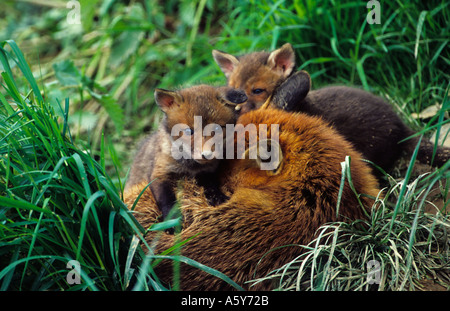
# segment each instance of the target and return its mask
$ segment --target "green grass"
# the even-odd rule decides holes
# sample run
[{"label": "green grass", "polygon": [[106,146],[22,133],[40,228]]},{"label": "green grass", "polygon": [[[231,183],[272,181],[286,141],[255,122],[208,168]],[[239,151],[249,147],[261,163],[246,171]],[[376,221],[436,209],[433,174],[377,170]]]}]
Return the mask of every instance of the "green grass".
[{"label": "green grass", "polygon": [[[428,192],[430,187],[422,175],[410,183],[408,191],[401,196],[401,189],[406,183],[397,183],[390,188],[384,198],[378,198],[370,211],[368,219],[349,223],[341,222],[323,225],[318,231],[318,237],[306,246],[293,246],[303,248],[306,252],[282,267],[271,272],[267,277],[253,281],[256,283],[263,280],[272,279],[278,284],[278,290],[331,290],[335,291],[350,290],[420,290],[424,286],[419,280],[432,279],[443,288],[449,290],[450,274],[450,259],[448,249],[448,236],[450,228],[449,216],[424,213],[424,199],[418,198],[417,193]],[[378,277],[370,273],[372,266],[371,261],[375,261],[380,268]],[[438,176],[438,179],[450,177],[448,172],[443,176]],[[402,202],[393,208],[392,202]],[[373,283],[376,277],[379,281]],[[436,174],[430,178],[437,178]]]},{"label": "green grass", "polygon": [[[69,289],[65,278],[67,274],[66,263],[73,259],[80,262],[84,282],[72,289],[127,289],[134,269],[131,264],[135,261],[136,245],[133,241],[133,232],[139,232],[137,223],[126,209],[112,180],[106,175],[104,166],[94,161],[88,151],[76,148],[71,141],[70,130],[67,123],[68,114],[61,120],[50,106],[45,102],[24,58],[14,41],[1,43],[1,62],[5,70],[2,74],[4,88],[9,96],[8,100],[2,96],[0,132],[1,176],[0,200],[1,210],[1,232],[0,277],[2,289],[30,289],[34,290]],[[29,83],[30,92],[25,95],[19,92],[7,60],[12,60]],[[67,100],[59,109],[66,112],[69,104]]]},{"label": "green grass", "polygon": [[[211,49],[219,49],[233,54],[274,49],[286,42],[292,43],[296,51],[297,68],[310,72],[314,88],[330,84],[358,85],[386,98],[408,125],[426,136],[435,131],[449,135],[440,129],[448,121],[449,63],[450,1],[401,1],[381,2],[381,25],[365,23],[367,11],[364,1],[204,1],[86,1],[82,0],[82,25],[67,25],[65,1],[43,1],[33,5],[26,1],[5,1],[0,12],[1,71],[0,112],[0,290],[99,290],[166,289],[151,269],[164,254],[145,255],[139,243],[146,228],[140,228],[121,200],[121,191],[138,141],[158,125],[161,115],[153,101],[154,87],[175,88],[201,83],[224,84],[226,80],[211,57]],[[449,219],[424,213],[425,200],[432,200],[431,189],[437,187],[444,207],[448,206],[449,166],[421,177],[407,165],[394,171],[385,198],[379,199],[366,224],[327,224],[319,239],[331,242],[326,246],[312,242],[303,256],[269,276],[281,282],[283,289],[373,289],[394,290],[415,288],[416,279],[428,274],[444,282],[449,263],[447,235]],[[382,287],[368,286],[366,261],[373,257],[385,264]],[[80,285],[67,285],[67,262],[72,259],[80,261],[83,281]],[[412,118],[412,114],[437,104],[441,106],[435,116],[424,120]],[[173,255],[173,259],[205,269],[222,278],[226,277],[186,258]]]},{"label": "green grass", "polygon": [[[160,258],[167,258],[199,267],[232,283],[227,277],[212,269],[203,266],[188,258],[163,254],[154,254],[143,238],[144,229],[139,225],[121,199],[121,192],[106,173],[104,163],[105,142],[102,138],[100,162],[94,160],[89,150],[77,148],[73,143],[68,124],[68,101],[58,107],[64,114],[63,118],[58,117],[53,108],[44,101],[36,81],[32,75],[22,53],[14,41],[5,41],[0,44],[0,60],[5,71],[1,74],[9,101],[1,94],[0,121],[0,195],[0,289],[6,290],[96,290],[165,289],[151,270]],[[19,67],[21,73],[27,80],[30,91],[25,95],[19,92],[9,63],[9,59]],[[73,286],[65,280],[71,268],[66,265],[73,259],[80,263],[81,284]],[[145,256],[139,243],[144,243],[149,252]]]}]

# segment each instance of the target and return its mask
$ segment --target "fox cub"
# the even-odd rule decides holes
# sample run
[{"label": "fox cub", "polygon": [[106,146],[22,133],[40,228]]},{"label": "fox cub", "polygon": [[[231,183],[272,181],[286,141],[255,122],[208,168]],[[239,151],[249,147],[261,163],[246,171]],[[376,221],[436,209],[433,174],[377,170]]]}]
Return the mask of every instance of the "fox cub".
[{"label": "fox cub", "polygon": [[[250,112],[240,117],[237,123],[245,126],[249,124],[279,124],[279,147],[281,151],[281,160],[274,170],[260,170],[260,159],[238,159],[223,161],[223,191],[230,192],[230,199],[219,206],[210,206],[193,182],[185,182],[181,206],[184,222],[180,238],[164,233],[160,236],[151,231],[146,237],[147,242],[157,241],[155,253],[160,253],[172,247],[178,241],[191,239],[181,250],[182,255],[221,272],[246,289],[257,290],[273,290],[273,283],[262,282],[251,288],[247,281],[262,277],[292,260],[303,252],[300,246],[311,242],[320,226],[328,222],[339,220],[346,221],[365,217],[363,209],[346,181],[338,214],[336,209],[341,177],[341,164],[348,154],[351,158],[351,175],[355,191],[377,197],[378,185],[367,164],[361,161],[361,155],[334,130],[318,117],[286,112],[278,109],[269,108]],[[181,290],[228,290],[232,288],[220,279],[189,265],[181,265]],[[134,212],[137,220],[145,227],[157,222],[159,212],[150,193],[145,192],[137,204]],[[157,277],[171,283],[173,264],[167,260],[160,263],[156,269]],[[361,195],[361,200],[366,208],[372,207],[373,200]],[[139,192],[129,194],[127,203],[132,204]],[[272,137],[268,131],[267,137]]]},{"label": "fox cub", "polygon": [[[213,129],[215,134],[222,131],[227,123],[235,124],[237,118],[235,107],[236,103],[242,103],[247,99],[244,93],[228,87],[214,87],[206,85],[201,85],[177,91],[170,91],[156,88],[155,95],[155,100],[157,104],[164,113],[163,121],[157,131],[149,136],[143,143],[135,157],[125,189],[125,196],[134,185],[142,183],[146,185],[151,182],[149,187],[165,219],[176,201],[174,189],[179,178],[183,176],[196,176],[207,194],[211,204],[218,204],[227,198],[218,189],[211,174],[217,169],[221,157],[218,153],[222,150],[213,148],[203,148],[208,139],[203,136],[203,131],[206,125],[211,124],[219,128]],[[178,149],[174,149],[174,141],[180,142]],[[195,117],[200,118],[200,123],[195,125]],[[174,150],[178,153],[174,158]],[[197,135],[198,143],[194,141]]]},{"label": "fox cub", "polygon": [[[271,103],[287,111],[300,111],[310,115],[321,116],[333,126],[363,154],[364,158],[373,162],[385,170],[389,170],[404,151],[411,154],[418,143],[418,137],[401,142],[415,133],[404,124],[386,101],[370,93],[353,87],[337,86],[332,86],[310,91],[311,83],[309,76],[305,71],[295,73],[294,79],[302,81],[295,90],[289,89],[290,93],[285,95],[281,103]],[[256,52],[237,57],[217,50],[213,50],[213,57],[227,78],[229,86],[245,91],[248,101],[240,107],[242,114],[260,107],[278,87],[285,80],[292,75],[295,67],[295,54],[291,45],[287,43],[277,50],[270,52]],[[431,163],[434,146],[429,140],[422,139],[418,155],[418,161],[440,167],[450,159],[450,148],[438,147],[433,163]]]}]

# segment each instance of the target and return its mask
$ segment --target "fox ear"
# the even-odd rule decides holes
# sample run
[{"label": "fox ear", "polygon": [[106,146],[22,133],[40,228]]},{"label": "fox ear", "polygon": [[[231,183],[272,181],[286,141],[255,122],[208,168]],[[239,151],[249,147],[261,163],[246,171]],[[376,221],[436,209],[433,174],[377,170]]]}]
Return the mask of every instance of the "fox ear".
[{"label": "fox ear", "polygon": [[160,107],[162,111],[166,112],[171,108],[172,108],[175,103],[179,103],[182,101],[182,97],[175,91],[171,91],[163,89],[156,89],[154,93],[155,100],[158,106]]},{"label": "fox ear", "polygon": [[268,65],[275,71],[279,71],[285,79],[291,74],[291,73],[295,65],[295,54],[291,44],[287,43],[280,48],[272,52],[269,56],[268,61]]},{"label": "fox ear", "polygon": [[232,73],[239,64],[239,60],[234,56],[230,54],[216,50],[213,50],[212,53],[214,59],[221,69],[222,71],[225,75],[228,80],[231,75]]}]

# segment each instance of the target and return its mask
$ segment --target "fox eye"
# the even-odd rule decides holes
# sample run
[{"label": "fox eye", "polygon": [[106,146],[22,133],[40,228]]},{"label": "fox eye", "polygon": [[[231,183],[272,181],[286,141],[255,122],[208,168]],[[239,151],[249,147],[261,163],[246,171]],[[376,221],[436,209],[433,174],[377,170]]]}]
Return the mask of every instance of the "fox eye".
[{"label": "fox eye", "polygon": [[264,89],[256,88],[257,89],[253,89],[252,92],[253,94],[258,95],[264,92],[265,91]]},{"label": "fox eye", "polygon": [[193,130],[190,128],[185,128],[183,131],[184,134],[188,136],[189,136],[193,135]]}]

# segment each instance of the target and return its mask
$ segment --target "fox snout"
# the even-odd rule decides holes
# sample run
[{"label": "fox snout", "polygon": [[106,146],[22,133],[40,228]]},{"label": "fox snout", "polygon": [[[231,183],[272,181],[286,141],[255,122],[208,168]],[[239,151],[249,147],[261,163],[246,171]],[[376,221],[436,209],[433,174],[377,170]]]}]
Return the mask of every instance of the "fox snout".
[{"label": "fox snout", "polygon": [[192,141],[191,150],[191,155],[193,160],[200,164],[205,164],[209,162],[213,162],[217,159],[222,157],[213,140],[215,138],[209,138],[201,137],[199,142]]},{"label": "fox snout", "polygon": [[214,153],[210,150],[203,150],[201,154],[202,155],[202,159],[207,160],[212,159],[214,155]]},{"label": "fox snout", "polygon": [[246,94],[243,90],[237,89],[233,89],[226,92],[226,99],[231,102],[237,104],[241,104],[247,101],[248,99],[247,95]]},{"label": "fox snout", "polygon": [[259,105],[257,103],[250,101],[240,107],[240,113],[241,115],[246,113],[250,111],[258,109],[258,108],[263,104]]},{"label": "fox snout", "polygon": [[215,162],[217,154],[210,150],[202,150],[200,154],[200,156],[194,157],[193,158],[196,162],[203,165],[213,162]]}]

